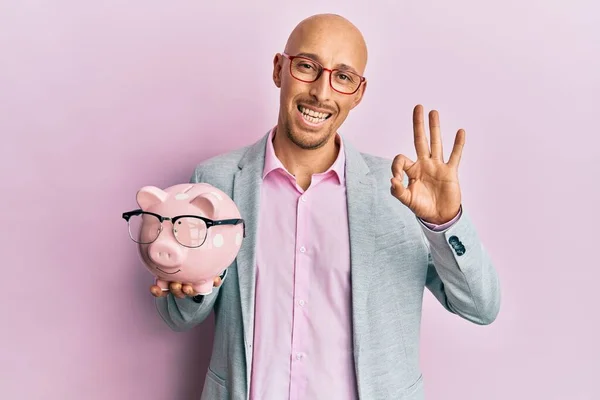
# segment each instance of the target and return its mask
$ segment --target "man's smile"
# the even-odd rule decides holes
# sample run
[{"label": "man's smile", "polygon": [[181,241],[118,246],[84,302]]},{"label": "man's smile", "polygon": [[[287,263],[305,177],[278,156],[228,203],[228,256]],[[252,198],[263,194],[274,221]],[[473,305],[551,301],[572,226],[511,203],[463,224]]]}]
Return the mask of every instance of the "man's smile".
[{"label": "man's smile", "polygon": [[314,126],[318,126],[325,122],[329,118],[331,117],[332,113],[319,111],[315,109],[302,105],[298,105],[297,109],[301,115],[302,119],[309,125]]}]

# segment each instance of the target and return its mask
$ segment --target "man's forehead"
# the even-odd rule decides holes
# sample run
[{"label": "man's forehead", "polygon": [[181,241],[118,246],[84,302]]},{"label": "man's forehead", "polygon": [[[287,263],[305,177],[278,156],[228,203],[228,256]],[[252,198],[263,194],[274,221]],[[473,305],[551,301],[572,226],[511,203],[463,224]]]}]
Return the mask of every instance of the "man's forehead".
[{"label": "man's forehead", "polygon": [[291,55],[305,55],[329,68],[350,68],[359,73],[365,69],[367,54],[366,45],[360,31],[346,19],[335,15],[323,15],[309,18],[300,23],[289,36],[285,51]]}]

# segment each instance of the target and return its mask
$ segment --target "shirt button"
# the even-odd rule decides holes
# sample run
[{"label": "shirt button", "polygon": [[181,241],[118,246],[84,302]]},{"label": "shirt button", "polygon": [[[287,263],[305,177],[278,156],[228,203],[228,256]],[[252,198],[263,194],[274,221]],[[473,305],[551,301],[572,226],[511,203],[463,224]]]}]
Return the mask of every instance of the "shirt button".
[{"label": "shirt button", "polygon": [[305,301],[303,300],[299,300],[299,302],[298,302],[300,306],[304,306],[305,305]]},{"label": "shirt button", "polygon": [[302,202],[306,202],[307,200],[306,201],[306,197],[304,194],[302,197],[301,195],[301,200]]},{"label": "shirt button", "polygon": [[305,253],[306,250],[304,246],[302,246],[301,248],[300,246],[300,251],[301,253]]},{"label": "shirt button", "polygon": [[297,353],[296,358],[298,360],[300,360],[305,356],[301,353]]}]

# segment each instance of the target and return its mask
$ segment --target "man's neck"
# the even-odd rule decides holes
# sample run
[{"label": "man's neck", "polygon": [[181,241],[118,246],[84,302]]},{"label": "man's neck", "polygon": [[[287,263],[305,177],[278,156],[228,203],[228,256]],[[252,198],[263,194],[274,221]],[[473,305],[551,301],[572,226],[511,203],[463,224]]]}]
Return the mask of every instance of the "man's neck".
[{"label": "man's neck", "polygon": [[310,150],[301,149],[282,134],[278,127],[274,131],[275,137],[273,143],[274,150],[277,157],[288,171],[295,176],[298,183],[305,191],[310,185],[312,175],[324,172],[330,168],[337,158],[339,151],[339,145],[334,137],[321,148]]}]

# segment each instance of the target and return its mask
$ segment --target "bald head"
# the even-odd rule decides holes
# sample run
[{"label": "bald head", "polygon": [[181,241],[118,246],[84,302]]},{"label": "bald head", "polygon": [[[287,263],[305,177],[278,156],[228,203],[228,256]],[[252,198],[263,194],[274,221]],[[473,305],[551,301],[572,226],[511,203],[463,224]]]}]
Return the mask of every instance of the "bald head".
[{"label": "bald head", "polygon": [[359,29],[344,17],[334,14],[317,14],[302,20],[294,29],[291,33],[287,41],[285,48],[285,52],[289,54],[296,54],[300,52],[304,52],[308,48],[320,48],[324,53],[323,57],[330,57],[334,58],[339,56],[352,58],[353,66],[361,76],[366,68],[367,60],[367,47],[363,36]]}]

